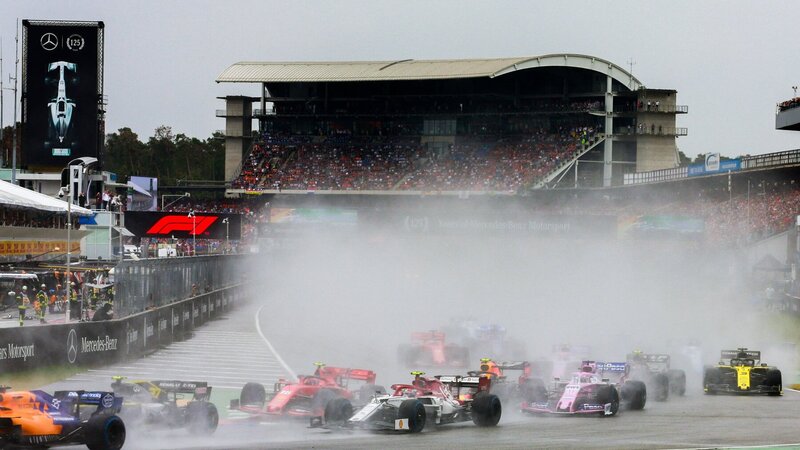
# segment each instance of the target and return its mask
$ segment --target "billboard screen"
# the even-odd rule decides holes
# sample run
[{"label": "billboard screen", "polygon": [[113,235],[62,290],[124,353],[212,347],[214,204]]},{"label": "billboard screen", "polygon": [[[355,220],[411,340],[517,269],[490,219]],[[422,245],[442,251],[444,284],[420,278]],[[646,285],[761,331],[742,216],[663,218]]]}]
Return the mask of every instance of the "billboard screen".
[{"label": "billboard screen", "polygon": [[[241,240],[241,214],[223,214],[196,212],[194,217],[190,217],[187,213],[139,211],[125,211],[125,227],[137,237],[189,239],[193,237],[193,229],[197,239],[213,239],[222,240],[228,238],[232,240]],[[224,223],[226,218],[228,223]]]},{"label": "billboard screen", "polygon": [[102,97],[103,22],[91,22],[29,21],[23,20],[22,115],[24,138],[21,160],[24,165],[64,167],[72,159],[85,156],[99,157],[99,102]]}]

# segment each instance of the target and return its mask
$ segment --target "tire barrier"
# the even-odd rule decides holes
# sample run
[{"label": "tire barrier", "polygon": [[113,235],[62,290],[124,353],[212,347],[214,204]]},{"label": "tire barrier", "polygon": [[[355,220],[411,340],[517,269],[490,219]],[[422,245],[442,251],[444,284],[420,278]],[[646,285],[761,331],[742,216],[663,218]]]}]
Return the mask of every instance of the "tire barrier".
[{"label": "tire barrier", "polygon": [[0,372],[18,372],[53,366],[93,366],[109,364],[127,359],[135,359],[171,343],[189,338],[194,329],[228,311],[245,298],[245,289],[241,284],[207,293],[120,319],[97,322],[86,322],[0,329]]}]

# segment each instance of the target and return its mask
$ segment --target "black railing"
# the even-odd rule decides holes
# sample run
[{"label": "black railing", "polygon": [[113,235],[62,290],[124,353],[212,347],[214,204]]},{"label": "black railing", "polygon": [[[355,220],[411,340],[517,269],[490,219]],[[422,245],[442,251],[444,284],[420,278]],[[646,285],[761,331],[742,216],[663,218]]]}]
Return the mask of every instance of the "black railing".
[{"label": "black railing", "polygon": [[771,153],[762,155],[752,156],[742,158],[741,165],[741,170],[769,167],[792,164],[800,164],[800,149]]}]

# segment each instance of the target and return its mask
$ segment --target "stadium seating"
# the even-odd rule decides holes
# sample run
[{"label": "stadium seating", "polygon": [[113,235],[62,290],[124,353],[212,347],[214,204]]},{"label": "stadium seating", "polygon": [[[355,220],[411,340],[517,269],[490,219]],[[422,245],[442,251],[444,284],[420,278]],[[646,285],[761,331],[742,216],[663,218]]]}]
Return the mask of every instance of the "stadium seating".
[{"label": "stadium seating", "polygon": [[568,158],[572,157],[580,146],[588,144],[595,132],[591,127],[562,128],[553,133],[540,129],[528,130],[523,134],[505,137],[489,134],[457,137],[454,144],[444,151],[433,151],[421,146],[419,136],[409,137],[355,136],[344,134],[313,138],[305,137],[266,136],[254,145],[252,151],[244,161],[239,175],[232,183],[232,187],[250,190],[341,190],[500,191],[515,192],[530,185],[537,179],[547,174]]}]

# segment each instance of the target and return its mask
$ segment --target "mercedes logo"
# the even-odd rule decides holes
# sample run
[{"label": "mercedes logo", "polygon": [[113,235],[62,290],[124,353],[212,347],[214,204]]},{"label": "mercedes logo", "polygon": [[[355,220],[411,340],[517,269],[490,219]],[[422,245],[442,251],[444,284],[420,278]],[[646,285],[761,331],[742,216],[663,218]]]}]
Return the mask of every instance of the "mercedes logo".
[{"label": "mercedes logo", "polygon": [[55,50],[58,45],[58,37],[53,33],[50,32],[43,34],[40,40],[41,45],[46,51],[50,51]]},{"label": "mercedes logo", "polygon": [[68,360],[71,364],[75,362],[77,357],[78,350],[77,346],[78,344],[77,339],[77,335],[75,329],[71,329],[68,336],[67,343],[67,352]]}]

